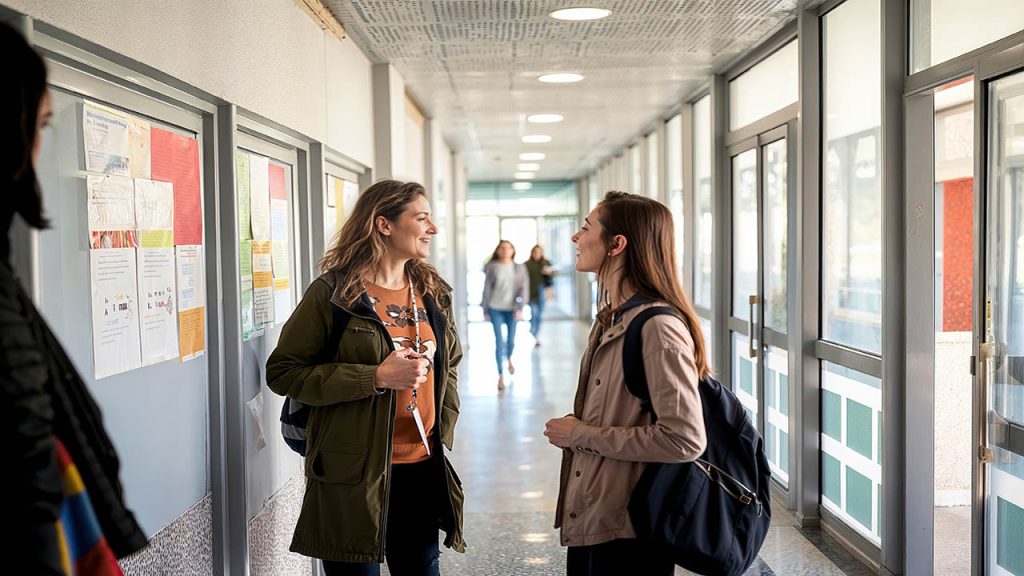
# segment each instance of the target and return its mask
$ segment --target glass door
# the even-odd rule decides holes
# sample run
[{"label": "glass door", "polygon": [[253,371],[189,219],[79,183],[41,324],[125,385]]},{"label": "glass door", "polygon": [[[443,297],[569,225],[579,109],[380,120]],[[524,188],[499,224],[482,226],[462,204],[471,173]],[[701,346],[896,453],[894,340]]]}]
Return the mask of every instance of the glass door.
[{"label": "glass door", "polygon": [[986,188],[986,229],[983,322],[980,349],[984,395],[985,432],[978,452],[984,471],[984,573],[994,575],[1024,575],[1024,144],[1021,140],[1024,129],[1024,72],[992,81],[988,86],[988,176]]},{"label": "glass door", "polygon": [[785,488],[789,481],[789,360],[788,347],[787,282],[790,268],[787,257],[790,236],[788,222],[790,184],[792,172],[788,163],[790,151],[789,125],[784,125],[739,145],[730,151],[731,228],[731,264],[732,294],[729,313],[731,370],[733,389],[749,416],[764,436],[766,453],[775,479]]}]

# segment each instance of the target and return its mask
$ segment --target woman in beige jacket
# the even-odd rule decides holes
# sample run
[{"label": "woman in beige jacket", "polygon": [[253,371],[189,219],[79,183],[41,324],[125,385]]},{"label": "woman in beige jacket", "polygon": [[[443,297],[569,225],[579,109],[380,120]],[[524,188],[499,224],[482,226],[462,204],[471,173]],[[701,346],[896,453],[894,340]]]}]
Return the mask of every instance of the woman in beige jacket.
[{"label": "woman in beige jacket", "polygon": [[[647,462],[682,462],[695,460],[705,451],[706,439],[698,381],[710,371],[699,321],[681,287],[675,266],[673,220],[667,207],[646,197],[610,191],[588,216],[582,229],[572,238],[577,247],[577,271],[598,273],[603,293],[603,305],[583,356],[573,414],[548,421],[545,432],[551,444],[564,449],[555,527],[561,529],[560,540],[567,549],[567,575],[574,576],[637,574],[653,576],[674,574],[673,562],[647,542],[637,539],[627,508],[631,494]],[[659,314],[643,325],[643,357],[656,424],[626,388],[622,366],[623,336],[632,318],[649,306],[668,306],[676,309],[680,317]]]}]

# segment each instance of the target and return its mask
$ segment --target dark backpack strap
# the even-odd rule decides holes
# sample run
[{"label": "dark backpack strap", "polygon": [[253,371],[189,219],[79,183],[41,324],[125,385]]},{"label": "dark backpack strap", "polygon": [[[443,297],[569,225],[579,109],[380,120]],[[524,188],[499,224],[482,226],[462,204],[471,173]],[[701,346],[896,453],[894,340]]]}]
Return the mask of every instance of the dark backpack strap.
[{"label": "dark backpack strap", "polygon": [[653,412],[644,364],[642,337],[642,330],[645,323],[653,316],[665,314],[673,315],[678,317],[678,313],[675,309],[663,306],[644,309],[632,320],[627,328],[624,338],[623,353],[623,363],[624,377],[627,387],[631,394],[640,399],[642,412],[652,412],[652,421],[656,421],[657,417]]}]

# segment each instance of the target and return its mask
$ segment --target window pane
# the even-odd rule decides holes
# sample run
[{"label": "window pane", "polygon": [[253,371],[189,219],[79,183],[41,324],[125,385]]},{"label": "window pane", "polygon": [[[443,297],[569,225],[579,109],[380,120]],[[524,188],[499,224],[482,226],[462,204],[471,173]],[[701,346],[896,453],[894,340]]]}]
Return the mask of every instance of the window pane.
[{"label": "window pane", "polygon": [[731,181],[733,222],[732,231],[732,274],[733,296],[732,315],[745,321],[750,318],[749,296],[756,296],[758,292],[758,237],[757,182],[757,149],[751,149],[732,158],[732,177]]},{"label": "window pane", "polygon": [[694,144],[694,174],[696,245],[694,252],[694,300],[697,305],[710,309],[714,303],[711,292],[712,276],[712,249],[713,245],[711,173],[712,154],[711,109],[710,96],[706,96],[694,103],[693,114],[694,128],[693,132]]},{"label": "window pane", "polygon": [[736,130],[798,101],[799,88],[798,73],[798,40],[793,40],[729,83],[730,119],[730,130]]},{"label": "window pane", "polygon": [[821,384],[822,388],[822,432],[821,439],[823,484],[822,489],[822,505],[876,545],[881,543],[880,495],[882,490],[881,461],[881,383],[878,379],[832,363],[822,362]]},{"label": "window pane", "polygon": [[675,231],[675,249],[677,274],[682,277],[686,252],[685,237],[685,211],[683,191],[682,138],[682,119],[681,115],[676,115],[666,123],[665,136],[665,150],[667,169],[667,182],[669,207],[673,214]]},{"label": "window pane", "polygon": [[657,132],[653,132],[645,137],[646,166],[645,189],[644,191],[646,196],[657,199],[659,196],[659,177],[660,165],[658,151],[659,145]]},{"label": "window pane", "polygon": [[881,118],[880,16],[879,0],[849,0],[823,17],[825,150],[823,193],[823,271],[822,302],[823,338],[874,353],[881,353],[881,309],[882,235],[879,133]]},{"label": "window pane", "polygon": [[788,388],[788,354],[786,350],[776,347],[768,347],[768,352],[765,356],[764,379],[766,434],[765,439],[772,437],[772,450],[766,449],[769,465],[773,475],[783,486],[788,486],[788,444],[789,418],[783,406],[787,406]]},{"label": "window pane", "polygon": [[1024,4],[1018,0],[976,0],[972,2],[961,0],[912,0],[911,40],[913,55],[913,71],[916,72],[954,58],[1024,29]]},{"label": "window pane", "polygon": [[640,145],[636,144],[629,148],[628,153],[628,157],[626,161],[629,170],[628,185],[628,192],[639,194],[643,194],[642,183],[643,166]]},{"label": "window pane", "polygon": [[765,294],[766,298],[765,319],[766,326],[782,333],[787,333],[787,311],[786,307],[787,291],[786,277],[787,269],[788,237],[787,194],[788,182],[787,159],[787,140],[783,139],[767,145],[764,149],[765,220],[766,264],[765,277]]},{"label": "window pane", "polygon": [[758,400],[756,376],[758,368],[758,359],[749,357],[748,353],[749,339],[742,334],[732,333],[731,343],[733,363],[732,365],[734,385],[733,390],[751,421],[757,427]]}]

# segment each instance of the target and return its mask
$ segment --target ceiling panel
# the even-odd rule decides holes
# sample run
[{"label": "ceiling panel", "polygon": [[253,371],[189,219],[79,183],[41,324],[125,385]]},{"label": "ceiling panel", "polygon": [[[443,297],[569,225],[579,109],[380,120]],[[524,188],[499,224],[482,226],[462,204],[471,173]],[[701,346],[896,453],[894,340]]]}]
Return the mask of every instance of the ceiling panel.
[{"label": "ceiling panel", "polygon": [[[757,44],[794,16],[806,0],[639,0],[558,2],[553,0],[325,0],[326,4],[373,62],[390,62],[402,73],[409,89],[444,128],[445,139],[466,155],[471,181],[511,180],[520,152],[541,151],[547,153],[537,179],[567,179],[582,176],[706,81],[710,74]],[[586,22],[562,22],[547,16],[555,8],[582,5],[608,8],[613,14],[602,20]],[[587,78],[576,84],[545,84],[535,80],[540,74],[562,71],[580,72]],[[527,114],[550,112],[565,115],[562,123],[541,125],[526,123]],[[523,134],[551,134],[551,143],[529,145],[519,142]]]}]

